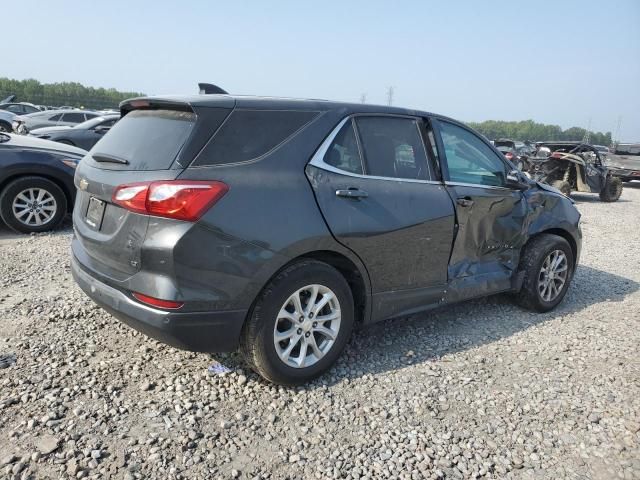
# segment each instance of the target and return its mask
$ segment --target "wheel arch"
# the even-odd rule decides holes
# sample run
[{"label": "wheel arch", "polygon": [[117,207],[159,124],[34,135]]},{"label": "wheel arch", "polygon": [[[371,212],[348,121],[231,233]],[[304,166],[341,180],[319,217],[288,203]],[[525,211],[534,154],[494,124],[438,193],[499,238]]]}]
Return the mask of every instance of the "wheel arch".
[{"label": "wheel arch", "polygon": [[565,239],[569,244],[571,248],[573,256],[574,264],[574,269],[578,259],[578,245],[576,240],[570,232],[564,229],[560,228],[550,228],[542,231],[537,232],[529,238],[523,247],[523,249],[535,238],[545,234],[551,234],[559,236]]},{"label": "wheel arch", "polygon": [[353,296],[355,313],[355,319],[357,324],[367,323],[369,319],[371,307],[370,296],[370,281],[367,273],[363,266],[358,266],[356,262],[343,253],[332,250],[315,250],[301,253],[282,265],[269,277],[254,299],[247,313],[247,319],[251,316],[256,303],[264,289],[268,284],[284,270],[295,263],[306,260],[315,260],[323,262],[335,268],[346,280],[351,290]]}]

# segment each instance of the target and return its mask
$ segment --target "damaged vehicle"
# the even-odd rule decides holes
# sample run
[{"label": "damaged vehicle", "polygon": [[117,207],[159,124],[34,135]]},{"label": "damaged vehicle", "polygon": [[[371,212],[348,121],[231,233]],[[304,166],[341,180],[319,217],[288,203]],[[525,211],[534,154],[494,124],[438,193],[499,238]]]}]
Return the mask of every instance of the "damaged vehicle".
[{"label": "damaged vehicle", "polygon": [[136,98],[121,103],[121,118],[81,161],[74,178],[77,188],[71,256],[72,271],[77,284],[98,304],[131,327],[178,348],[204,352],[241,351],[248,364],[268,381],[290,385],[304,383],[322,374],[337,360],[356,326],[412,314],[466,300],[504,292],[511,293],[520,305],[537,312],[550,311],[562,301],[572,280],[580,256],[582,237],[579,213],[572,201],[554,189],[528,179],[482,136],[458,121],[436,114],[386,106],[217,94]]},{"label": "damaged vehicle", "polygon": [[594,146],[580,142],[538,142],[536,156],[528,159],[527,174],[536,181],[548,184],[560,190],[564,195],[569,196],[573,191],[589,193],[598,193],[602,201],[607,202],[617,201],[621,195],[623,187],[620,179],[612,173],[611,169],[605,166],[599,151]]}]

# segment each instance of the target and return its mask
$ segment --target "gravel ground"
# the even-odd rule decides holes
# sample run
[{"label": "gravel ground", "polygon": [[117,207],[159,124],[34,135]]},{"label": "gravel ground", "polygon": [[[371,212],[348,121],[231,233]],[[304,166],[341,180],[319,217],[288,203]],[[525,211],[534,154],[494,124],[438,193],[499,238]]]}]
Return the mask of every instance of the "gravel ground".
[{"label": "gravel ground", "polygon": [[626,186],[620,202],[606,205],[590,194],[575,197],[584,218],[585,239],[582,260],[568,296],[556,311],[537,315],[518,309],[503,295],[393,322],[385,322],[357,332],[337,366],[330,373],[302,389],[274,387],[247,370],[236,354],[215,357],[234,371],[211,377],[206,372],[214,357],[175,350],[135,333],[92,305],[70,279],[68,255],[70,228],[32,238],[0,232],[0,354],[15,354],[15,363],[0,370],[0,478],[185,478],[575,478],[640,478],[640,301],[638,260],[640,256],[640,184]]}]

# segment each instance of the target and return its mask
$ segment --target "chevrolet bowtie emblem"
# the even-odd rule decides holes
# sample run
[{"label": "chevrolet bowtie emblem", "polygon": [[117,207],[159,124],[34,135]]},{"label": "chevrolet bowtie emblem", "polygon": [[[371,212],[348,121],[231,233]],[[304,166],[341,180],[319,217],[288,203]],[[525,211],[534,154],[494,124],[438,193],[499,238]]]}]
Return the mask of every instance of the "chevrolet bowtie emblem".
[{"label": "chevrolet bowtie emblem", "polygon": [[79,182],[79,188],[82,190],[86,190],[89,184],[89,183],[85,178],[81,178]]}]

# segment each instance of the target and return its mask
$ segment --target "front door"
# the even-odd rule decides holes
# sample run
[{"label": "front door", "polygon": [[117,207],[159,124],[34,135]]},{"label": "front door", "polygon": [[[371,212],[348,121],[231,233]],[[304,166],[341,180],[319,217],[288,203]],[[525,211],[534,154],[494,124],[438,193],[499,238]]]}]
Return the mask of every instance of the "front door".
[{"label": "front door", "polygon": [[443,171],[446,186],[455,204],[457,223],[457,232],[449,264],[449,278],[450,288],[446,299],[453,301],[480,296],[509,289],[519,261],[519,254],[525,238],[524,232],[529,211],[526,200],[520,190],[511,189],[506,186],[506,175],[510,167],[484,140],[463,126],[440,120],[434,123],[439,133],[438,140],[439,149],[444,159]]},{"label": "front door", "polygon": [[421,119],[393,116],[357,116],[343,121],[326,140],[308,166],[307,170],[321,210],[332,233],[337,240],[358,255],[368,270],[373,294],[372,315],[375,320],[413,311],[440,300],[447,283],[447,267],[454,231],[454,211],[452,202],[443,184],[435,180],[433,166],[424,146]]}]

